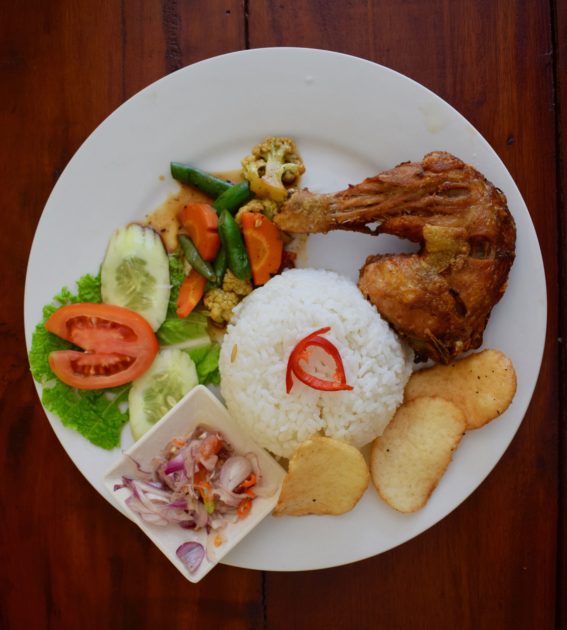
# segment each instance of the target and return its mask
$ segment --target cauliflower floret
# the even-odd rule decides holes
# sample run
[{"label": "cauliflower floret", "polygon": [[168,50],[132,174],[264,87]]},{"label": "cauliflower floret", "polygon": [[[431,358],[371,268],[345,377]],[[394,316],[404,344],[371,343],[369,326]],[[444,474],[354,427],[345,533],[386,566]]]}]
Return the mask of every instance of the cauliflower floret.
[{"label": "cauliflower floret", "polygon": [[268,219],[272,220],[279,210],[277,203],[270,199],[253,199],[241,207],[238,211],[235,217],[236,222],[240,225],[242,214],[248,212],[263,213]]},{"label": "cauliflower floret", "polygon": [[232,292],[240,297],[244,297],[251,293],[253,289],[251,282],[247,280],[242,280],[238,278],[228,269],[227,269],[224,276],[222,289],[226,292]]},{"label": "cauliflower floret", "polygon": [[269,137],[253,148],[251,154],[242,160],[242,176],[249,181],[251,190],[260,198],[270,199],[276,202],[281,202],[285,200],[288,194],[287,187],[297,183],[300,176],[304,173],[305,169],[302,159],[298,154],[294,141],[286,137]]},{"label": "cauliflower floret", "polygon": [[219,324],[223,324],[230,321],[232,314],[232,309],[239,303],[240,299],[238,295],[232,291],[228,291],[218,288],[213,288],[206,293],[204,299],[204,303],[210,314],[211,319]]}]

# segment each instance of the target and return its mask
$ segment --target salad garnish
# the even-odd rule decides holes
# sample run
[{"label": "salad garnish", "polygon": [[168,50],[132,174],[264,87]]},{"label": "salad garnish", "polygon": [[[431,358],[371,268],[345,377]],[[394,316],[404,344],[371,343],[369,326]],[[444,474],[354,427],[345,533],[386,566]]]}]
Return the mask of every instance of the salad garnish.
[{"label": "salad garnish", "polygon": [[[49,355],[54,351],[79,350],[72,342],[55,335],[45,328],[46,321],[58,310],[67,305],[79,303],[102,303],[100,274],[96,275],[86,274],[77,281],[75,291],[64,287],[43,310],[43,318],[34,331],[29,355],[30,367],[33,378],[42,385],[42,402],[46,410],[58,416],[63,425],[76,431],[95,445],[108,451],[119,446],[122,429],[129,419],[129,411],[127,405],[131,384],[95,390],[80,389],[67,385],[57,378],[49,364]],[[167,318],[156,333],[160,346],[181,348],[195,362],[199,384],[219,383],[218,362],[220,346],[212,342],[207,330],[208,316],[201,312],[194,312],[182,320],[175,314],[176,302],[180,286],[185,276],[184,262],[178,254],[170,254],[168,258],[171,289]]]}]

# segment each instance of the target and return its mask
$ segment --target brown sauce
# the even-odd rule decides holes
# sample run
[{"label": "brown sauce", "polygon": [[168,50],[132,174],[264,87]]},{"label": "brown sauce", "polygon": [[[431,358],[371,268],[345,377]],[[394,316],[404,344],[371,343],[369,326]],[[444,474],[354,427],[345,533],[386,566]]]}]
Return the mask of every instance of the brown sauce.
[{"label": "brown sauce", "polygon": [[[177,218],[178,213],[183,207],[189,203],[212,203],[213,200],[206,194],[193,187],[182,184],[180,184],[179,191],[169,194],[164,202],[154,210],[146,216],[143,223],[151,227],[160,234],[166,248],[169,252],[176,251],[178,244],[177,238],[179,230],[179,224]],[[233,183],[238,183],[242,180],[241,169],[235,169],[226,171],[211,173],[215,176],[229,181]]]},{"label": "brown sauce", "polygon": [[177,238],[179,227],[177,216],[180,210],[189,203],[211,203],[212,199],[200,191],[192,187],[184,185],[180,185],[179,191],[168,195],[165,201],[159,206],[145,217],[144,223],[151,227],[160,234],[166,248],[170,252],[176,250],[178,245]]},{"label": "brown sauce", "polygon": [[241,182],[243,178],[242,177],[242,172],[240,168],[230,170],[222,171],[218,171],[211,173],[216,177],[227,180],[235,184]]}]

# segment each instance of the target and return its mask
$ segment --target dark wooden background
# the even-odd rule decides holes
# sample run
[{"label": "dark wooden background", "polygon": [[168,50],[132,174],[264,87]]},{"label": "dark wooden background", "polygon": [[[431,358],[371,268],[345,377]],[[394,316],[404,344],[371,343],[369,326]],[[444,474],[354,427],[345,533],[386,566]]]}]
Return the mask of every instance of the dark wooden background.
[{"label": "dark wooden background", "polygon": [[[560,338],[565,334],[565,243],[564,202],[567,99],[567,3],[560,0],[279,0],[31,0],[0,3],[0,137],[2,194],[0,324],[0,449],[0,628],[291,628],[567,628],[567,483],[565,409],[565,360]],[[458,109],[491,143],[515,179],[529,207],[544,253],[549,301],[548,336],[540,379],[528,414],[512,444],[491,475],[470,498],[441,523],[398,549],[349,566],[304,573],[265,573],[220,566],[198,586],[187,582],[146,538],[91,488],[67,457],[47,423],[28,372],[22,317],[25,270],[33,234],[47,197],[63,168],[90,132],[123,101],[153,81],[185,65],[217,54],[248,48],[285,45],[325,48],[361,56],[391,67],[426,85]]]}]

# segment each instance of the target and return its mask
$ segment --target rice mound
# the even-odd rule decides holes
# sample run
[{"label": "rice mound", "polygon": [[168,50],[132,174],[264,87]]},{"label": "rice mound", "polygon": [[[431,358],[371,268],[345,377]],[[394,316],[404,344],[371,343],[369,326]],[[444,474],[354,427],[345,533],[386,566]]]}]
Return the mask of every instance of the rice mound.
[{"label": "rice mound", "polygon": [[[223,342],[220,355],[221,393],[232,416],[259,444],[276,455],[288,458],[299,444],[315,434],[325,435],[361,447],[381,434],[402,401],[404,388],[412,370],[412,353],[397,337],[371,304],[365,300],[354,282],[333,272],[311,269],[293,269],[273,278],[264,286],[256,289],[237,306]],[[324,392],[313,389],[294,378],[294,385],[290,393],[286,394],[286,373],[288,358],[295,345],[308,334],[325,326],[331,326],[331,331],[324,336],[339,349],[351,391]]]}]

